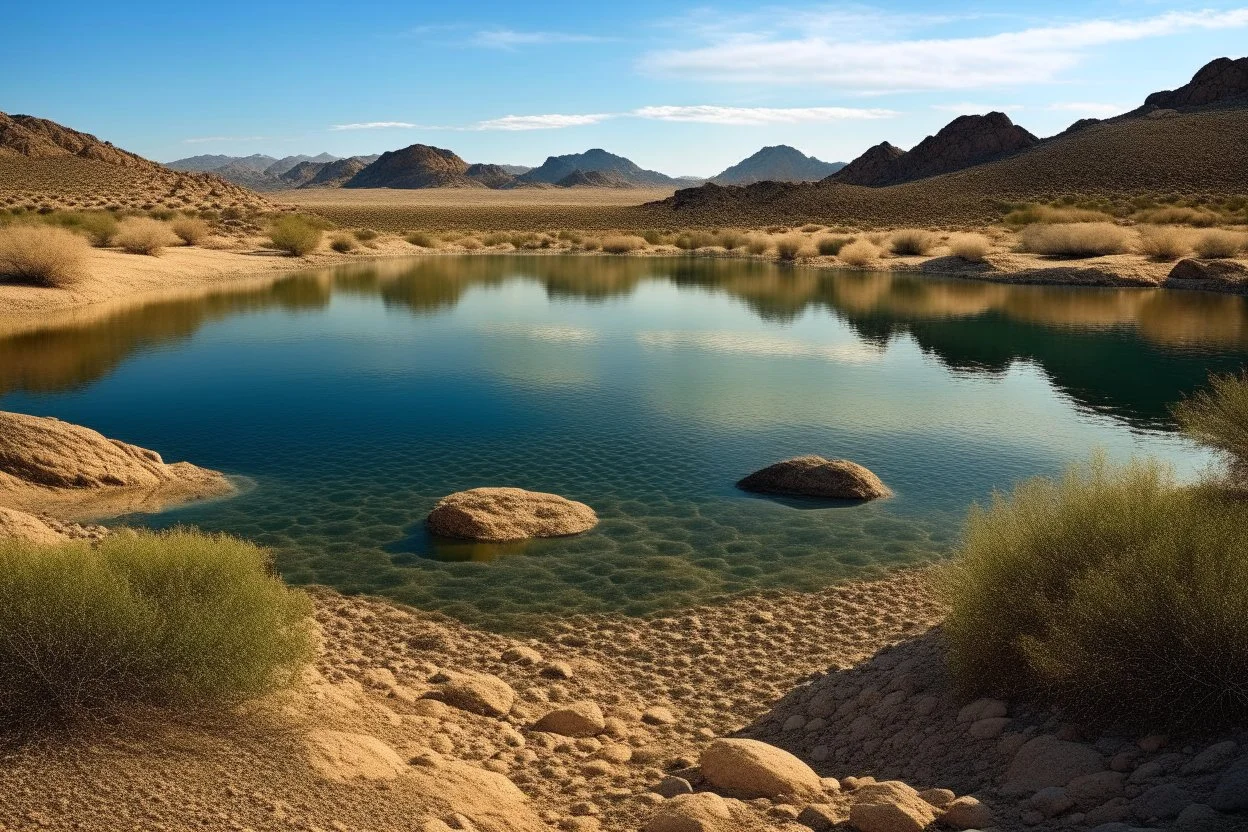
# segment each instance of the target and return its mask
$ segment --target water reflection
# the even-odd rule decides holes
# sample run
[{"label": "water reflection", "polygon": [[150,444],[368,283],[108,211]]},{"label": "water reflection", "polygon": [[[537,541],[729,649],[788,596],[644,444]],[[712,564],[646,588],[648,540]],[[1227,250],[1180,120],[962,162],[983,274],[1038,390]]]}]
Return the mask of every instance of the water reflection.
[{"label": "water reflection", "polygon": [[[207,295],[137,304],[92,321],[47,328],[0,338],[0,393],[70,391],[108,375],[133,354],[190,339],[205,323],[273,308],[294,312],[328,308],[334,294],[380,298],[387,308],[428,316],[453,310],[469,291],[519,280],[538,282],[551,300],[600,301],[632,295],[645,280],[731,296],[766,322],[788,324],[817,309],[830,311],[847,324],[860,340],[859,346],[809,347],[772,334],[734,340],[732,333],[644,333],[638,336],[658,347],[680,339],[702,348],[741,352],[827,350],[838,360],[868,360],[895,340],[906,336],[950,368],[967,373],[1002,374],[1018,361],[1034,362],[1068,395],[1083,406],[1142,427],[1166,427],[1168,403],[1202,384],[1209,371],[1231,371],[1240,365],[1247,338],[1248,307],[1243,298],[1191,292],[1003,285],[889,273],[859,273],[787,268],[756,262],[707,259],[578,258],[554,256],[500,256],[390,261],[291,276],[269,284],[222,288]],[[517,334],[554,341],[584,339],[585,333],[550,328]]]}]

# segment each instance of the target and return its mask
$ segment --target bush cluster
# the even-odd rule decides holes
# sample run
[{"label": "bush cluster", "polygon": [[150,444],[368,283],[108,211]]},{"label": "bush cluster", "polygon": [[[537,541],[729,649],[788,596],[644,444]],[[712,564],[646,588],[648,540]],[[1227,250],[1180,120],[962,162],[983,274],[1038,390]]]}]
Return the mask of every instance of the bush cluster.
[{"label": "bush cluster", "polygon": [[11,282],[51,288],[67,288],[83,278],[89,246],[84,237],[66,229],[42,225],[13,224],[0,229],[0,282]]}]

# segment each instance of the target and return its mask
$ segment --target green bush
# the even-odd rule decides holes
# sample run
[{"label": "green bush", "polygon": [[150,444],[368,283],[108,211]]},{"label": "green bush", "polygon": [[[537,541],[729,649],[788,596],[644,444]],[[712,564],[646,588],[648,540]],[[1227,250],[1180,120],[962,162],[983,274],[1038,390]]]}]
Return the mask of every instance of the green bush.
[{"label": "green bush", "polygon": [[333,251],[340,253],[348,253],[357,249],[358,245],[355,238],[346,234],[336,234],[331,238],[330,247]]},{"label": "green bush", "polygon": [[1223,457],[1234,480],[1241,486],[1248,481],[1248,370],[1238,375],[1211,375],[1209,389],[1196,392],[1175,406],[1174,415],[1181,428],[1191,437],[1219,452]]},{"label": "green bush", "polygon": [[323,230],[317,224],[297,215],[288,215],[275,220],[269,231],[269,239],[274,247],[292,256],[304,256],[316,250],[321,245]]},{"label": "green bush", "polygon": [[958,557],[942,577],[942,589],[951,609],[945,628],[953,674],[963,694],[1033,698],[1053,704],[1074,718],[1140,730],[1164,726],[1225,725],[1248,717],[1248,533],[1243,505],[1211,487],[1181,487],[1167,467],[1152,461],[1115,467],[1098,458],[1057,480],[1041,478],[1022,483],[1009,495],[995,495],[989,508],[972,508]]},{"label": "green bush", "polygon": [[104,211],[85,211],[55,215],[55,222],[68,228],[78,231],[86,236],[94,247],[106,247],[112,244],[118,230],[119,224],[117,218],[111,213]]},{"label": "green bush", "polygon": [[180,530],[165,533],[113,534],[94,546],[82,541],[47,547],[15,540],[0,540],[0,719],[10,727],[32,729],[51,723],[105,717],[133,705],[179,710],[229,704],[283,687],[295,678],[312,653],[311,605],[306,595],[289,589],[271,572],[265,552],[254,545],[227,537]]},{"label": "green bush", "polygon": [[410,232],[404,239],[411,245],[422,248],[435,248],[437,245],[437,239],[432,235],[426,232]]}]

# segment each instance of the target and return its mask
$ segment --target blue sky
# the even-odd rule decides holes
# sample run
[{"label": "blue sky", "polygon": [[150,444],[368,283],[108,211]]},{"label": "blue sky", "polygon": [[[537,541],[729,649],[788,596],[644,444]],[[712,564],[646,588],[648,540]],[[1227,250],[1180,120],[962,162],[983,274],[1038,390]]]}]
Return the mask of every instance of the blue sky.
[{"label": "blue sky", "polygon": [[1133,108],[1151,91],[1181,85],[1208,59],[1248,54],[1248,4],[1167,0],[1087,0],[1083,2],[878,2],[874,4],[727,2],[683,5],[672,0],[619,3],[385,2],[217,3],[64,2],[15,4],[4,12],[5,71],[0,79],[0,111],[45,116],[160,161],[203,153],[374,153],[419,142],[451,148],[469,161],[539,164],[546,156],[602,147],[669,174],[711,175],[767,144],[788,143],[828,161],[847,160],[882,139],[908,148],[959,113],[1002,109],[1037,135],[1052,135],[1080,117],[1110,115]]}]

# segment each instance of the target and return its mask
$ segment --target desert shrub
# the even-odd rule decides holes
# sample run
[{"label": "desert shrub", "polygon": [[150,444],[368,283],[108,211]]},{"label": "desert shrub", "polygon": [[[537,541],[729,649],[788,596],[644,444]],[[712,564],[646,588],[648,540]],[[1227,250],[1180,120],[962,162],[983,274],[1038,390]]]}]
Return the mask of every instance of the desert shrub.
[{"label": "desert shrub", "polygon": [[367,243],[376,239],[381,235],[378,231],[368,228],[355,229],[353,233],[355,238],[362,243]]},{"label": "desert shrub", "polygon": [[346,234],[334,234],[330,241],[330,248],[334,251],[340,253],[348,253],[357,249],[359,245],[353,236]]},{"label": "desert shrub", "polygon": [[154,219],[165,222],[172,220],[176,216],[176,212],[168,208],[153,208],[149,210],[149,216]]},{"label": "desert shrub", "polygon": [[1005,224],[1016,227],[1039,224],[1101,223],[1113,221],[1113,215],[1099,210],[1069,207],[1055,207],[1043,205],[1027,205],[1010,211],[1004,218]]},{"label": "desert shrub", "polygon": [[437,238],[426,232],[417,231],[409,233],[405,237],[405,241],[411,245],[422,248],[435,248],[437,245]]},{"label": "desert shrub", "polygon": [[57,221],[61,225],[84,234],[93,246],[100,247],[106,247],[112,244],[118,229],[118,221],[114,215],[105,211],[84,211],[67,213],[58,217]]},{"label": "desert shrub", "polygon": [[1203,233],[1195,242],[1194,248],[1199,257],[1209,259],[1234,257],[1244,247],[1246,236],[1236,232],[1224,230],[1212,230]]},{"label": "desert shrub", "polygon": [[482,248],[482,244],[481,241],[474,237],[469,236],[458,241],[458,245],[467,250],[476,250]]},{"label": "desert shrub", "polygon": [[323,229],[303,216],[293,214],[280,217],[270,227],[268,233],[269,239],[273,247],[292,256],[305,256],[316,250],[320,246],[323,235]]},{"label": "desert shrub", "polygon": [[39,225],[14,224],[0,229],[0,283],[15,282],[51,288],[64,288],[77,282],[84,276],[86,260],[90,246],[85,238],[66,229]]},{"label": "desert shrub", "polygon": [[1145,226],[1140,229],[1140,251],[1153,260],[1162,261],[1172,261],[1187,256],[1192,250],[1192,232],[1186,228],[1171,226]]},{"label": "desert shrub", "polygon": [[199,243],[211,233],[211,227],[203,220],[198,218],[185,217],[174,220],[170,225],[171,231],[188,246],[195,245]]},{"label": "desert shrub", "polygon": [[1179,206],[1149,209],[1136,212],[1131,218],[1139,222],[1154,224],[1185,225],[1197,227],[1210,227],[1216,225],[1220,219],[1217,213],[1208,210]]},{"label": "desert shrub", "polygon": [[1196,440],[1220,453],[1233,477],[1241,486],[1248,481],[1248,369],[1239,375],[1212,375],[1208,388],[1194,393],[1174,406],[1174,416],[1183,431]]},{"label": "desert shrub", "polygon": [[852,238],[847,237],[829,236],[824,236],[817,241],[816,246],[819,254],[825,256],[834,256],[839,254],[842,249],[853,241]]},{"label": "desert shrub", "polygon": [[505,243],[512,244],[512,234],[504,232],[492,232],[483,235],[481,239],[483,245],[490,247],[497,246]]},{"label": "desert shrub", "polygon": [[996,494],[989,508],[972,508],[958,556],[942,578],[942,589],[951,609],[944,628],[954,678],[964,694],[1035,698],[1052,704],[1073,717],[1138,729],[1228,722],[1248,717],[1248,560],[1243,557],[1248,538],[1243,505],[1208,489],[1179,487],[1169,469],[1156,462],[1138,462],[1115,468],[1098,458],[1056,480],[1041,478],[1019,484],[1010,495]]},{"label": "desert shrub", "polygon": [[167,247],[180,242],[177,236],[167,223],[147,217],[128,217],[120,222],[113,242],[130,254],[158,255]]},{"label": "desert shrub", "polygon": [[745,245],[747,241],[747,237],[744,233],[734,230],[723,230],[717,236],[718,244],[728,251],[733,251]]},{"label": "desert shrub", "polygon": [[905,229],[895,232],[890,238],[890,248],[894,254],[902,256],[926,255],[938,244],[938,237],[931,232],[919,229]]},{"label": "desert shrub", "polygon": [[1037,224],[1026,227],[1020,233],[1020,246],[1023,251],[1039,254],[1075,258],[1083,258],[1121,253],[1127,250],[1131,237],[1127,230],[1111,223],[1072,223],[1068,224]]},{"label": "desert shrub", "polygon": [[178,709],[228,704],[279,688],[293,680],[312,653],[311,604],[304,594],[290,590],[272,574],[266,553],[248,542],[189,531],[111,535],[95,545],[75,541],[49,547],[13,540],[0,540],[0,720],[28,729],[48,722],[97,717],[133,704]]},{"label": "desert shrub", "polygon": [[807,243],[804,237],[796,235],[789,235],[777,239],[775,243],[776,252],[780,260],[785,261],[793,261],[804,255]]},{"label": "desert shrub", "polygon": [[650,245],[659,245],[663,244],[665,239],[664,235],[661,231],[654,229],[648,229],[641,232],[641,237]]},{"label": "desert shrub", "polygon": [[991,241],[982,234],[974,233],[963,233],[952,236],[949,241],[949,247],[952,255],[960,258],[969,262],[983,262],[992,247]]},{"label": "desert shrub", "polygon": [[862,266],[880,257],[880,250],[876,245],[867,240],[858,240],[843,247],[838,254],[838,258],[849,265]]},{"label": "desert shrub", "polygon": [[753,255],[760,255],[764,254],[769,250],[771,245],[769,240],[764,237],[754,236],[749,238],[745,246],[746,250]]},{"label": "desert shrub", "polygon": [[607,253],[618,254],[624,254],[639,249],[645,248],[645,241],[639,237],[622,235],[615,235],[603,239],[601,246],[602,250]]},{"label": "desert shrub", "polygon": [[716,245],[718,241],[715,235],[708,232],[698,231],[688,232],[678,235],[674,243],[675,247],[685,250],[695,250],[710,247]]}]

